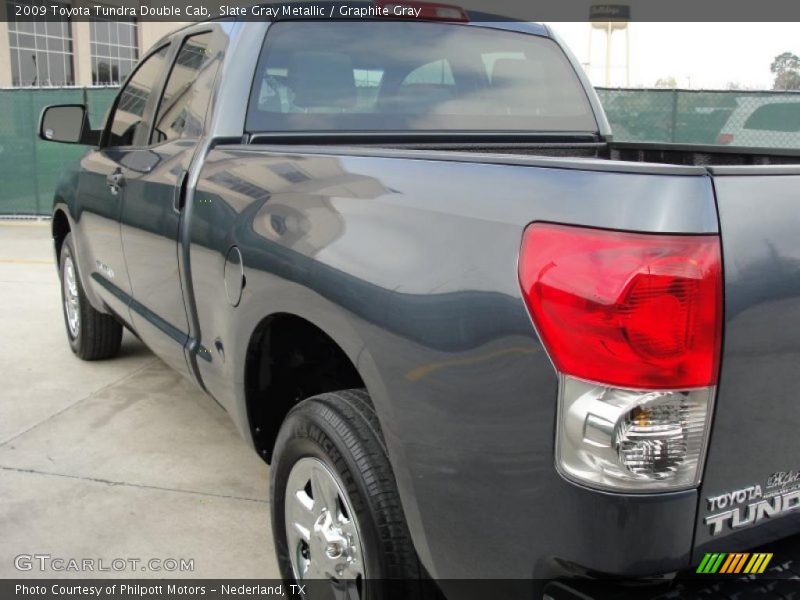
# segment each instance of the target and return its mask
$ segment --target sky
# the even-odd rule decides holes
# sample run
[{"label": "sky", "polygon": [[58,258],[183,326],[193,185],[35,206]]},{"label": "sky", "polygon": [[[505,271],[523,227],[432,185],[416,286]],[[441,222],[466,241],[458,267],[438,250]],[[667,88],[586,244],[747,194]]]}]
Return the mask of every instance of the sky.
[{"label": "sky", "polygon": [[[653,87],[659,78],[674,77],[678,87],[698,89],[728,89],[730,83],[734,83],[745,89],[771,89],[774,77],[769,70],[774,57],[786,50],[800,55],[800,23],[656,23],[634,22],[628,24],[630,45],[630,86],[635,87]],[[547,23],[559,34],[586,69],[595,85],[605,85],[605,30],[593,30],[591,54],[589,50],[590,23]],[[625,31],[616,31],[612,35],[611,86],[625,86]]]}]

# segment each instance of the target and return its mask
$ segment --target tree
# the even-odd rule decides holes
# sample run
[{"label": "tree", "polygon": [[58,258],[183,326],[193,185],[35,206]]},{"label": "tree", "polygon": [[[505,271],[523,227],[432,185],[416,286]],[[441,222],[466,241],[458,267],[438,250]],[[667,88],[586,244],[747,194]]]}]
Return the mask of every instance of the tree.
[{"label": "tree", "polygon": [[775,76],[773,87],[776,90],[796,90],[800,89],[800,57],[793,53],[789,52],[784,52],[775,58],[771,65],[770,70]]},{"label": "tree", "polygon": [[677,82],[675,76],[671,76],[667,77],[663,77],[658,79],[655,84],[655,88],[669,88],[673,89],[677,87]]}]

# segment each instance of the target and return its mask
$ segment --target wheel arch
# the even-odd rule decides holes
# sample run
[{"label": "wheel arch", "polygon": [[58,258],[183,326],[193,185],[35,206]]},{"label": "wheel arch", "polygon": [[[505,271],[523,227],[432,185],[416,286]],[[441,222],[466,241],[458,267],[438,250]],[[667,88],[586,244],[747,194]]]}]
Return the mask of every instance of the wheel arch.
[{"label": "wheel arch", "polygon": [[74,258],[77,264],[78,272],[85,294],[90,305],[96,310],[103,313],[109,313],[109,309],[97,295],[90,282],[89,276],[93,270],[85,260],[88,253],[85,245],[87,241],[82,239],[80,222],[73,218],[75,214],[72,210],[70,202],[62,196],[56,195],[54,202],[54,206],[51,224],[51,232],[53,243],[53,247],[57,270],[60,270],[60,259],[65,239],[68,234],[72,234],[72,245]]},{"label": "wheel arch", "polygon": [[[378,419],[407,520],[421,558],[429,569],[432,563],[424,529],[414,493],[413,480],[405,451],[395,432],[397,407],[393,405],[390,387],[387,382],[387,375],[371,351],[364,331],[355,324],[350,315],[318,296],[303,291],[302,297],[295,294],[274,294],[272,309],[268,314],[255,310],[258,303],[242,307],[250,316],[240,321],[239,330],[241,339],[247,340],[247,345],[239,345],[235,356],[238,363],[235,420],[239,429],[267,463],[271,462],[275,439],[285,417],[292,405],[275,404],[275,397],[253,386],[254,369],[258,366],[256,351],[266,332],[281,318],[298,319],[309,324],[326,336],[338,349],[358,376],[360,382],[358,386],[366,389]],[[259,414],[257,410],[259,402],[273,410]],[[256,428],[265,423],[270,423],[270,429],[255,432]],[[303,306],[306,310],[298,311],[297,306]],[[339,386],[336,391],[352,386]]]},{"label": "wheel arch", "polygon": [[313,320],[294,312],[281,311],[272,313],[260,319],[249,336],[244,359],[244,396],[247,422],[254,446],[262,458],[269,463],[280,426],[291,408],[305,398],[322,393],[354,388],[365,388],[370,392],[369,376],[365,377],[359,366],[363,345],[353,335],[343,336]]},{"label": "wheel arch", "polygon": [[67,235],[72,231],[72,227],[66,212],[63,208],[59,207],[54,210],[51,226],[52,235],[54,246],[54,250],[57,264],[60,264],[60,256],[63,243]]}]

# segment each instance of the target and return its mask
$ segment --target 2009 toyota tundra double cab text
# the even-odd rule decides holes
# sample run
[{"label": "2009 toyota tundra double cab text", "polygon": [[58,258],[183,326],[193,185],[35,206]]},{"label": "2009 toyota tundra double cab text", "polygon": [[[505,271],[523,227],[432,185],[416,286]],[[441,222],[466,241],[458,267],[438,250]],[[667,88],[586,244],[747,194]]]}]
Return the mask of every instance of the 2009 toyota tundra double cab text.
[{"label": "2009 toyota tundra double cab text", "polygon": [[626,577],[659,576],[695,567],[706,552],[746,550],[797,533],[800,498],[800,377],[798,373],[800,306],[800,168],[778,152],[615,143],[597,97],[577,63],[545,25],[478,21],[452,20],[214,20],[191,25],[156,43],[123,85],[102,130],[92,130],[84,106],[50,106],[41,117],[42,138],[91,146],[57,191],[52,222],[69,344],[83,360],[112,358],[127,327],[169,365],[187,376],[228,411],[244,438],[271,464],[272,531],[283,578],[348,582],[364,597],[380,597],[384,579],[539,579],[596,574]]}]

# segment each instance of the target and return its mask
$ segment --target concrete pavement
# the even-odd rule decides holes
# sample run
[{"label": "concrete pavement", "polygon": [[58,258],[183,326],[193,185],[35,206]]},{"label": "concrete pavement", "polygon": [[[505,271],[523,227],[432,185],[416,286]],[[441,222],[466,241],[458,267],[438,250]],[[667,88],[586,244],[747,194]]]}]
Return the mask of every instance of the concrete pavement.
[{"label": "concrete pavement", "polygon": [[173,572],[133,570],[99,573],[95,576],[138,577],[277,577],[269,520],[268,469],[241,440],[225,412],[215,402],[152,355],[135,337],[126,332],[120,358],[87,364],[73,356],[66,341],[57,278],[51,246],[49,223],[0,221],[0,491],[0,577],[87,577],[93,573],[18,571],[13,559],[20,554],[46,554],[63,559],[94,559],[108,565],[115,559],[193,559],[193,571]]}]

